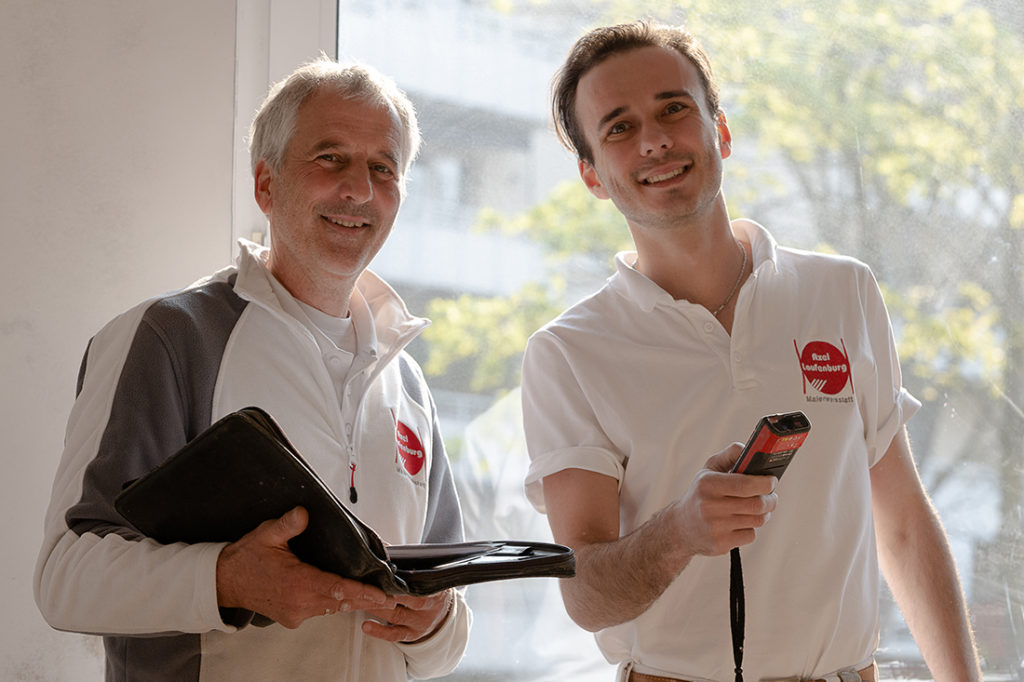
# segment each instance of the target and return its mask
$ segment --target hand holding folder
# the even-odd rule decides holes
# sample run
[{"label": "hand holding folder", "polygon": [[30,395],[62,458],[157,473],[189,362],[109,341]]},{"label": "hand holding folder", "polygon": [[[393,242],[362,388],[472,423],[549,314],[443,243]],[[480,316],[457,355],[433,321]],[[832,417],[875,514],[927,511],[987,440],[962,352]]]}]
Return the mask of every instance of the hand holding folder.
[{"label": "hand holding folder", "polygon": [[576,562],[571,548],[556,544],[508,540],[385,546],[377,534],[348,510],[295,451],[272,418],[260,408],[248,407],[225,416],[148,474],[126,486],[115,502],[116,510],[139,531],[161,543],[234,542],[266,520],[279,517],[296,506],[306,507],[310,521],[305,531],[288,542],[292,551],[303,561],[340,576],[374,585],[391,594],[427,595],[452,587],[496,580],[530,577],[573,577]]}]

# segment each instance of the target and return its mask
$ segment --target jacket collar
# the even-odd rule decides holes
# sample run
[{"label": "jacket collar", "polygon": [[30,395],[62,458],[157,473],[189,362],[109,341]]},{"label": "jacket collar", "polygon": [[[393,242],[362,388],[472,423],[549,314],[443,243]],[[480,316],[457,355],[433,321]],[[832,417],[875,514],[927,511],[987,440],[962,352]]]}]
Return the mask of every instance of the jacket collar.
[{"label": "jacket collar", "polygon": [[[385,281],[370,270],[365,270],[357,280],[350,305],[360,344],[358,355],[367,354],[374,358],[388,357],[404,348],[430,324],[429,320],[411,314],[400,296]],[[289,323],[300,324],[304,316],[293,298],[273,277],[265,265],[269,254],[269,248],[244,239],[239,239],[240,250],[236,262],[237,279],[233,288],[238,295],[267,309],[279,316],[288,318]]]}]

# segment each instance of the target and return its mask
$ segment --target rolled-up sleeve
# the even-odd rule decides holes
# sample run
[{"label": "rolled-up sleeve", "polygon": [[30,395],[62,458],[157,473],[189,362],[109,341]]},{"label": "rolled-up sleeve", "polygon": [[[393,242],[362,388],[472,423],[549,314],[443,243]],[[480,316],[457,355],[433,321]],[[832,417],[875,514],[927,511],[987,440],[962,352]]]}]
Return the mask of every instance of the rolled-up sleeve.
[{"label": "rolled-up sleeve", "polygon": [[624,456],[616,450],[603,430],[558,338],[544,329],[531,336],[523,363],[522,398],[524,427],[530,464],[525,481],[526,496],[539,512],[545,512],[542,482],[544,477],[569,468],[578,468],[613,477],[621,483],[624,471]]}]

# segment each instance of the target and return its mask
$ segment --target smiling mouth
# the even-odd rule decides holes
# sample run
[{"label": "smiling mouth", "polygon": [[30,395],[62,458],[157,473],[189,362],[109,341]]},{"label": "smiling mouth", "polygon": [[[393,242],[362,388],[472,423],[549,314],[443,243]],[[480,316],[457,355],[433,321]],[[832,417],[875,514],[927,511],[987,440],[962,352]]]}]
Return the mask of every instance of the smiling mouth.
[{"label": "smiling mouth", "polygon": [[354,221],[337,218],[332,218],[328,216],[321,216],[322,218],[331,223],[338,226],[348,228],[359,228],[368,226],[369,223],[362,221]]},{"label": "smiling mouth", "polygon": [[667,181],[682,175],[689,170],[690,166],[686,165],[667,172],[649,176],[642,179],[640,183],[647,185],[653,185]]}]

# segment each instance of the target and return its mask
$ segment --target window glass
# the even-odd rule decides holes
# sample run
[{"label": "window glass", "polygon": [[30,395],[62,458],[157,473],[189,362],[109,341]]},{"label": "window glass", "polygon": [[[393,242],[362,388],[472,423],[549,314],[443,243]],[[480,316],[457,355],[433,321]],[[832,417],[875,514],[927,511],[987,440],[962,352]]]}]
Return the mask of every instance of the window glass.
[{"label": "window glass", "polygon": [[[394,235],[373,266],[435,324],[411,349],[427,371],[438,403],[465,510],[468,536],[550,538],[545,519],[530,508],[521,490],[526,463],[518,406],[519,361],[528,335],[570,303],[597,288],[612,271],[612,255],[631,244],[624,224],[609,203],[591,199],[576,176],[575,160],[558,147],[548,121],[548,85],[567,48],[586,26],[645,16],[688,25],[707,47],[717,71],[733,137],[733,155],[726,163],[725,189],[732,213],[766,224],[782,245],[848,254],[869,263],[880,282],[893,319],[906,386],[924,405],[908,425],[919,469],[952,540],[988,679],[1021,679],[1024,639],[1021,445],[1024,441],[1024,178],[1024,6],[1015,0],[939,0],[899,4],[881,0],[681,0],[650,3],[481,0],[341,0],[338,56],[364,59],[395,78],[417,105],[425,140]],[[469,655],[451,680],[611,679],[592,639],[564,617],[555,581],[535,580],[475,586],[467,593],[477,615]],[[883,679],[927,678],[921,658],[893,601],[885,596],[879,658]]]}]

